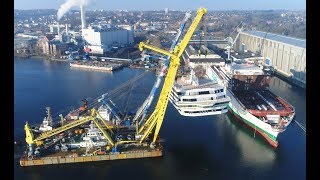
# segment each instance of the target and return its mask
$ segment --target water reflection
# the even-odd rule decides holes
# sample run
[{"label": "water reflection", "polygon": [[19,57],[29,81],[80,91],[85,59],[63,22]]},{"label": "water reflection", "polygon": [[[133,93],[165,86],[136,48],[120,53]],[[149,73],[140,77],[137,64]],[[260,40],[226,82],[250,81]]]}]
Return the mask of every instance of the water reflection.
[{"label": "water reflection", "polygon": [[224,123],[224,130],[230,131],[234,138],[236,145],[240,151],[240,160],[245,164],[249,166],[258,166],[261,168],[267,168],[273,165],[276,158],[276,154],[273,148],[269,146],[265,140],[261,138],[258,134],[254,135],[254,133],[245,126],[238,121],[228,112],[225,116],[226,120],[218,122]]}]

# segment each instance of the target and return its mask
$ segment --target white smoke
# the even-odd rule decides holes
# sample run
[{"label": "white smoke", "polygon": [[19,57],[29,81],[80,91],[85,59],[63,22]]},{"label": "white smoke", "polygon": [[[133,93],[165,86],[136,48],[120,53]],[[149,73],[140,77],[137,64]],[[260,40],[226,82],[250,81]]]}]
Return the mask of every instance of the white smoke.
[{"label": "white smoke", "polygon": [[66,2],[60,6],[59,11],[58,9],[57,15],[58,21],[60,20],[65,13],[69,11],[72,7],[77,6],[83,5],[86,6],[89,4],[90,0],[66,0]]}]

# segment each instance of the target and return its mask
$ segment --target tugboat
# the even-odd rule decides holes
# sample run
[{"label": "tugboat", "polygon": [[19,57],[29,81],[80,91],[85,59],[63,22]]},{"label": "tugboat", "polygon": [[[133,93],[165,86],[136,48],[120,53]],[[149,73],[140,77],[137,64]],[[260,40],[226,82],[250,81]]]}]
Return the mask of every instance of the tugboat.
[{"label": "tugboat", "polygon": [[51,109],[50,107],[46,107],[47,117],[45,117],[42,123],[39,128],[39,132],[43,132],[50,131],[53,129],[52,120],[51,113]]}]

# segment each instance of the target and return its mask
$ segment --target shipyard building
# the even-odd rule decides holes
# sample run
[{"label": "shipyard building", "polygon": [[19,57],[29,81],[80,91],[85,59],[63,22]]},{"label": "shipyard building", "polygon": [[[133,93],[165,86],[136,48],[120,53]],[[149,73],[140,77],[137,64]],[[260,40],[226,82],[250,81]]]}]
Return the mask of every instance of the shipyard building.
[{"label": "shipyard building", "polygon": [[113,48],[123,47],[129,45],[131,45],[134,41],[132,28],[129,26],[124,27],[98,26],[93,27],[89,26],[88,28],[82,29],[82,35],[85,41],[86,41],[87,47],[91,49],[91,53],[96,54],[103,54],[108,51],[109,51]]},{"label": "shipyard building", "polygon": [[267,32],[263,32],[254,30],[240,32],[240,35],[235,44],[235,50],[241,52],[251,51],[260,55],[268,61],[265,62],[270,62],[271,66],[273,66],[276,71],[276,73],[285,77],[292,81],[296,84],[300,86],[305,87],[306,81],[306,39],[299,39],[280,35]]},{"label": "shipyard building", "polygon": [[182,55],[183,61],[184,59],[185,64],[187,64],[191,67],[194,68],[197,66],[205,66],[209,65],[210,66],[214,65],[223,66],[225,63],[224,59],[219,55],[214,53],[215,52],[210,49],[208,49],[208,47],[204,45],[202,45],[199,47],[198,47],[195,45],[188,45],[186,49]]}]

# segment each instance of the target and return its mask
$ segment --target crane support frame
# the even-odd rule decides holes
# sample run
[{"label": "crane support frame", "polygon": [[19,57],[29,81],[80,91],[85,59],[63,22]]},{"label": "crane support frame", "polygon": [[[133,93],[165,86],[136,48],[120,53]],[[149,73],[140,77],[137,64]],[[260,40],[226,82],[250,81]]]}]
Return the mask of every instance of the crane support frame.
[{"label": "crane support frame", "polygon": [[41,133],[38,137],[34,138],[34,135],[31,128],[30,128],[28,123],[26,122],[25,126],[26,138],[26,142],[30,145],[36,143],[45,139],[53,136],[73,128],[81,125],[90,121],[94,121],[94,122],[102,133],[103,133],[104,137],[108,140],[111,145],[114,146],[115,143],[113,141],[110,135],[105,131],[103,129],[99,123],[98,123],[96,115],[97,117],[98,115],[98,119],[100,119],[107,128],[113,133],[111,128],[113,127],[107,125],[104,121],[99,113],[93,108],[92,110],[91,108],[91,115],[84,118],[85,119],[78,120],[71,122],[53,130]]}]

